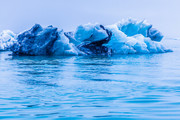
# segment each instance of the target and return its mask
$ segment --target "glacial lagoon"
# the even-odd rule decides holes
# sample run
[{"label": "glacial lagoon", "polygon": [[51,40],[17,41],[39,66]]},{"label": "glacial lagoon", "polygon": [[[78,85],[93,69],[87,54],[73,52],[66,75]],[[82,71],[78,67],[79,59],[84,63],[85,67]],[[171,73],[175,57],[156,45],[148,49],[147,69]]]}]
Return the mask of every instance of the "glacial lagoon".
[{"label": "glacial lagoon", "polygon": [[116,55],[108,56],[31,56],[12,56],[12,52],[6,51],[0,51],[0,119],[14,120],[17,119],[28,120],[32,119],[53,120],[51,119],[58,120],[68,119],[77,120],[81,119],[110,120],[116,119],[135,120],[180,120],[180,60],[179,56],[180,52],[180,39],[175,39],[165,38],[162,42],[174,51],[168,53],[146,54]]}]

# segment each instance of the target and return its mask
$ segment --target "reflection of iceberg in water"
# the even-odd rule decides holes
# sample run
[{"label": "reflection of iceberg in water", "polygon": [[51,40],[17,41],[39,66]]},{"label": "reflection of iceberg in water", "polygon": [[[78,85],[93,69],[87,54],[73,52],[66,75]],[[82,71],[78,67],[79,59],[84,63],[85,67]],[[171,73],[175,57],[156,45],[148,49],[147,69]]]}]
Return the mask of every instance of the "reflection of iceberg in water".
[{"label": "reflection of iceberg in water", "polygon": [[11,31],[9,30],[5,30],[1,32],[0,35],[0,50],[9,50],[9,49],[16,41],[15,37],[17,36]]},{"label": "reflection of iceberg in water", "polygon": [[152,27],[152,25],[144,21],[140,21],[129,19],[130,20],[122,21],[112,25],[104,26],[100,24],[87,24],[78,26],[74,32],[63,32],[63,30],[59,30],[53,26],[49,26],[44,28],[37,24],[31,28],[31,29],[19,34],[17,37],[17,42],[12,45],[11,49],[14,54],[21,55],[79,55],[103,55],[120,54],[151,53],[162,53],[171,51],[163,46],[160,41],[162,40],[163,36],[160,31]]}]

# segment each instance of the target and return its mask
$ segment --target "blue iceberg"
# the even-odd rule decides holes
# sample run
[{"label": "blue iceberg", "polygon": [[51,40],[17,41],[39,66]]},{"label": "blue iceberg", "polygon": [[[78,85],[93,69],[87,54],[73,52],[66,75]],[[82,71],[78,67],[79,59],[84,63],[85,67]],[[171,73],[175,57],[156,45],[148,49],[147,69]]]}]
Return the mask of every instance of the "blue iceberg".
[{"label": "blue iceberg", "polygon": [[48,26],[48,27],[44,29],[38,24],[35,24],[31,29],[19,34],[17,37],[17,41],[11,48],[14,54],[21,55],[47,55],[51,54],[51,48],[54,43],[58,37],[58,35],[57,28],[51,27],[53,26]]},{"label": "blue iceberg", "polygon": [[137,34],[140,34],[144,36],[144,37],[148,37],[152,39],[151,40],[160,42],[161,41],[163,37],[162,33],[155,28],[152,28],[154,27],[150,24],[146,22],[148,21],[142,20],[144,21],[140,21],[133,19],[129,19],[127,20],[123,20],[117,23],[117,25],[118,29],[124,33],[128,36],[133,36]]},{"label": "blue iceberg", "polygon": [[130,20],[125,20],[112,25],[104,26],[100,24],[87,24],[78,26],[75,31],[69,32],[65,32],[62,30],[58,30],[58,28],[51,26],[44,28],[38,24],[34,25],[30,30],[27,30],[17,35],[17,37],[12,37],[12,41],[13,45],[11,43],[11,51],[16,55],[34,55],[32,56],[41,55],[56,55],[54,56],[63,55],[100,55],[123,54],[138,54],[157,53],[161,53],[173,51],[164,47],[160,41],[163,39],[162,33],[156,29],[150,24],[145,21],[140,21],[129,19]]},{"label": "blue iceberg", "polygon": [[85,54],[88,55],[108,55],[112,54],[112,49],[108,47],[104,46],[104,44],[108,43],[110,41],[112,34],[112,32],[107,29],[102,25],[98,24],[85,24],[87,25],[82,25],[78,26],[75,32],[74,37],[77,42],[78,40],[80,44],[76,47]]},{"label": "blue iceberg", "polygon": [[153,26],[149,24],[144,21],[138,21],[130,19],[130,20],[119,22],[113,25],[106,26],[107,29],[112,32],[112,35],[111,40],[104,46],[111,47],[112,49],[114,54],[127,54],[144,53],[142,54],[149,53],[161,53],[173,51],[171,50],[166,48],[159,42],[162,40],[163,36],[160,32],[152,27]]},{"label": "blue iceberg", "polygon": [[75,32],[75,35],[74,36],[76,40],[83,42],[90,42],[99,41],[108,37],[108,35],[103,25],[97,24],[89,24],[91,23],[83,25],[78,26]]},{"label": "blue iceberg", "polygon": [[61,29],[60,32],[56,27],[50,26],[44,28],[38,24],[35,24],[31,29],[19,34],[17,37],[17,41],[11,48],[12,52],[17,55],[30,55],[34,56],[39,55],[78,55],[78,51],[74,45],[74,44],[69,43],[69,39],[65,37],[64,33]]}]

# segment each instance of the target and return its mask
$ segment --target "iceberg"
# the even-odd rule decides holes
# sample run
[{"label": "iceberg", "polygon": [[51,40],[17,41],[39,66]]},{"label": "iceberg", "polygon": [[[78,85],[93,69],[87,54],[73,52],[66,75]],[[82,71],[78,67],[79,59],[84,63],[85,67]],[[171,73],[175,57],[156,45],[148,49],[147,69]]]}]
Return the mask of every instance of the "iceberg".
[{"label": "iceberg", "polygon": [[65,37],[63,30],[58,31],[57,27],[49,26],[45,28],[38,24],[35,24],[31,29],[21,33],[17,36],[17,41],[11,48],[13,54],[18,55],[30,55],[34,56],[39,55],[78,55],[78,51],[74,45],[74,44],[69,43],[69,39]]},{"label": "iceberg", "polygon": [[163,37],[162,33],[155,28],[152,28],[154,27],[150,24],[146,22],[148,21],[142,20],[144,21],[140,21],[133,19],[129,19],[127,20],[123,20],[117,23],[117,25],[118,29],[124,33],[128,36],[133,36],[137,34],[140,34],[144,36],[144,37],[148,37],[152,39],[151,40],[160,42],[161,41]]},{"label": "iceberg", "polygon": [[158,53],[171,52],[172,50],[166,48],[159,42],[161,41],[163,37],[162,33],[151,27],[153,26],[149,24],[144,21],[138,21],[130,19],[130,20],[119,22],[113,25],[110,25],[106,26],[107,29],[112,32],[112,36],[110,40],[105,46],[110,47],[112,48],[113,52],[113,54],[132,54],[139,53],[143,54],[152,53]]},{"label": "iceberg", "polygon": [[17,41],[11,48],[11,49],[14,54],[21,55],[49,55],[51,54],[51,50],[50,50],[53,44],[56,40],[58,37],[58,35],[57,28],[51,27],[53,26],[48,26],[47,28],[43,29],[39,24],[35,24],[31,29],[19,34],[17,37]]},{"label": "iceberg", "polygon": [[52,47],[51,53],[53,54],[51,55],[71,55],[69,56],[74,55],[83,55],[84,53],[82,52],[77,48],[75,43],[77,42],[76,40],[72,38],[71,40],[70,35],[69,36],[69,40],[67,36],[68,33],[63,32],[63,30],[61,30],[58,35],[59,35],[58,39],[57,39]]},{"label": "iceberg", "polygon": [[1,32],[0,35],[0,49],[1,51],[8,50],[9,50],[12,45],[16,42],[16,33],[15,35],[12,31],[8,30],[5,30]]},{"label": "iceberg", "polygon": [[44,28],[40,25],[36,24],[29,30],[27,30],[17,35],[17,37],[14,36],[9,33],[4,36],[13,36],[9,39],[11,42],[10,47],[13,54],[18,55],[34,55],[32,56],[41,55],[56,55],[54,56],[63,55],[101,55],[124,54],[141,54],[156,53],[160,53],[171,52],[172,50],[165,48],[161,42],[163,36],[161,32],[145,21],[139,21],[132,19],[127,19],[129,20],[124,20],[111,25],[104,26],[100,24],[93,24],[89,23],[84,25],[79,25],[75,31],[69,32],[65,32],[62,30],[58,30],[58,28],[51,26]]},{"label": "iceberg", "polygon": [[88,23],[88,24],[78,26],[75,32],[75,35],[74,36],[76,40],[83,42],[88,41],[86,42],[90,42],[99,41],[108,37],[108,34],[103,25],[97,24],[92,24]]},{"label": "iceberg", "polygon": [[80,41],[80,44],[76,47],[81,51],[85,53],[83,54],[90,55],[110,55],[112,52],[111,48],[109,48],[105,46],[103,46],[104,44],[109,42],[112,35],[111,31],[110,31],[103,26],[104,25],[96,24],[92,24],[88,23],[90,24],[82,25],[78,26],[75,32],[74,37],[75,40]]}]

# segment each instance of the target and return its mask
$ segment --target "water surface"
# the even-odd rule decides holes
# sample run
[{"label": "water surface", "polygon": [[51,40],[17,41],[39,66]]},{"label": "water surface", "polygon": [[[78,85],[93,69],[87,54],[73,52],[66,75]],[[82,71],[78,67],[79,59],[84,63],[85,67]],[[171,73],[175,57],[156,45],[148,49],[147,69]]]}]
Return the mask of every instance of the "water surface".
[{"label": "water surface", "polygon": [[70,119],[74,120],[79,119],[93,119],[97,120],[102,119],[107,119],[111,120],[115,119],[140,120],[154,120],[158,119],[167,120],[180,120],[180,46],[180,40],[167,40],[164,42],[175,51],[171,53],[159,54],[135,55],[121,55],[101,57],[74,56],[72,57],[49,57],[41,56],[37,57],[19,56],[10,56],[11,52],[0,52],[0,119],[6,119],[13,120],[20,119],[25,120],[29,119],[56,120]]}]

